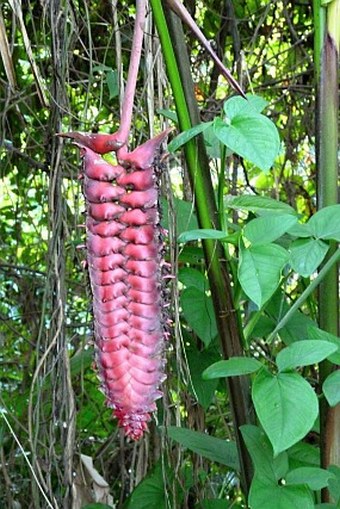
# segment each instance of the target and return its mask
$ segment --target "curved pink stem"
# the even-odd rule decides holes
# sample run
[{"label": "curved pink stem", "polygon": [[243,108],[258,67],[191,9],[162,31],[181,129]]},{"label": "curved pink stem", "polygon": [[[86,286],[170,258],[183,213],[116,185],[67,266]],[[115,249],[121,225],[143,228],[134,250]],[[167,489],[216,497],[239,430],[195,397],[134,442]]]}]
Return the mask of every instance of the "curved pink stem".
[{"label": "curved pink stem", "polygon": [[120,126],[116,134],[117,140],[122,146],[127,144],[132,119],[134,99],[138,72],[140,63],[142,48],[146,10],[146,0],[136,0],[136,15],[133,38],[130,63],[128,73],[127,83],[125,89],[124,98],[121,110],[121,121]]}]

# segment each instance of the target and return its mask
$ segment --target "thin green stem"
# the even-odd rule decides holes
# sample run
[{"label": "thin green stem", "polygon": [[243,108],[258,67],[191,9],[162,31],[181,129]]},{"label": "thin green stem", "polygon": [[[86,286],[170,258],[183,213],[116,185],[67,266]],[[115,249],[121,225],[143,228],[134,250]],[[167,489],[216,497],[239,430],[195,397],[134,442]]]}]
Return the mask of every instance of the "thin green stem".
[{"label": "thin green stem", "polygon": [[286,314],[280,321],[275,328],[273,332],[269,335],[267,339],[267,343],[271,343],[275,338],[277,334],[289,321],[295,313],[311,294],[320,284],[325,278],[328,274],[331,269],[340,261],[340,249],[338,249],[325,264],[320,271],[318,275],[310,284],[301,295],[295,302]]},{"label": "thin green stem", "polygon": [[218,178],[218,192],[217,190],[218,198],[218,203],[219,219],[222,230],[227,232],[227,224],[225,211],[224,200],[225,175],[226,155],[226,146],[221,144],[220,150],[221,152],[220,166]]}]

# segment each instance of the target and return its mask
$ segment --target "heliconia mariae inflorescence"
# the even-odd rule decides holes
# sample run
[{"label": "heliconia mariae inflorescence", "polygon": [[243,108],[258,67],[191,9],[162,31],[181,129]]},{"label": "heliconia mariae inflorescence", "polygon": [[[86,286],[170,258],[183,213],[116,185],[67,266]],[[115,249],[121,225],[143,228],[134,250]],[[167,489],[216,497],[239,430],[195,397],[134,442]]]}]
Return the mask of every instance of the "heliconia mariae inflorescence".
[{"label": "heliconia mariae inflorescence", "polygon": [[82,180],[86,204],[86,236],[87,262],[93,298],[94,331],[96,359],[99,375],[108,406],[112,407],[120,425],[128,436],[136,440],[142,436],[152,413],[156,410],[155,402],[162,394],[159,387],[164,379],[164,340],[167,334],[163,309],[162,270],[163,232],[159,222],[158,200],[160,148],[168,133],[168,129],[131,152],[117,150],[119,163],[114,166],[97,153],[93,137],[88,140],[86,135],[74,133],[62,134],[72,139],[80,149],[83,162]]}]

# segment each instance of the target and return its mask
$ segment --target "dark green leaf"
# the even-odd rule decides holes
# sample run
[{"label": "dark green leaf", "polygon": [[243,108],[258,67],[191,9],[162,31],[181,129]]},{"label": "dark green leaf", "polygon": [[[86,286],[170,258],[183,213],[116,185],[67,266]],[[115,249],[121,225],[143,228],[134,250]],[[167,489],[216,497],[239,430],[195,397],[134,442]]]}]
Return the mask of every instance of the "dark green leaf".
[{"label": "dark green leaf", "polygon": [[213,437],[207,434],[194,431],[184,428],[171,426],[166,428],[169,436],[171,438],[183,446],[204,457],[227,466],[235,470],[239,469],[237,450],[235,442],[228,441]]},{"label": "dark green leaf", "polygon": [[208,349],[200,351],[192,347],[187,350],[187,355],[190,372],[190,387],[195,397],[202,407],[206,410],[212,402],[218,384],[218,380],[207,381],[202,379],[202,374],[205,368],[220,357],[216,350]]},{"label": "dark green leaf", "polygon": [[300,440],[311,430],[318,415],[318,399],[313,389],[304,378],[296,373],[281,373],[274,375],[263,369],[256,375],[253,385],[252,393],[254,405],[259,419],[273,446],[275,455],[287,449]]},{"label": "dark green leaf", "polygon": [[227,234],[223,231],[210,229],[200,229],[196,230],[186,231],[180,234],[178,238],[178,242],[187,242],[195,240],[207,239],[220,240],[224,240],[227,238]]},{"label": "dark green leaf", "polygon": [[320,210],[313,215],[308,222],[308,225],[313,235],[318,238],[325,239],[332,239],[340,242],[340,204],[326,207]]},{"label": "dark green leaf", "polygon": [[325,396],[328,402],[331,407],[335,406],[340,403],[340,371],[336,370],[329,375],[324,382],[322,387]]},{"label": "dark green leaf", "polygon": [[283,235],[293,224],[297,222],[297,217],[290,214],[277,214],[273,215],[267,215],[256,218],[247,223],[244,229],[244,236],[254,245],[267,244],[274,241]]},{"label": "dark green leaf", "polygon": [[264,171],[269,170],[278,154],[280,146],[280,142],[277,130],[274,124],[266,117],[260,114],[250,112],[249,115],[242,114],[238,114],[233,117],[230,124],[225,123],[221,119],[217,117],[214,122],[215,134],[221,142],[234,152],[248,160]]},{"label": "dark green leaf", "polygon": [[204,293],[195,288],[191,287],[182,292],[180,301],[184,316],[188,324],[205,344],[207,347],[212,339],[216,337],[217,333],[217,329],[213,306],[211,297],[208,296]]},{"label": "dark green leaf", "polygon": [[340,502],[340,467],[335,465],[329,465],[328,469],[335,477],[335,479],[331,478],[330,477],[329,484],[329,491],[332,498],[337,505],[337,508]]},{"label": "dark green leaf", "polygon": [[181,250],[179,254],[179,262],[182,264],[186,264],[203,266],[204,262],[204,254],[203,249],[204,248],[196,246],[186,245]]},{"label": "dark green leaf", "polygon": [[242,435],[254,465],[255,472],[260,478],[269,482],[276,482],[283,478],[288,470],[288,456],[286,452],[281,452],[275,459],[273,456],[273,448],[264,432],[259,427],[252,425],[244,425],[240,427]]},{"label": "dark green leaf", "polygon": [[185,231],[190,230],[194,230],[199,228],[196,216],[193,205],[191,202],[186,201],[175,198],[173,201],[174,207],[174,212],[169,210],[169,202],[164,199],[161,200],[162,210],[162,224],[165,229],[169,229],[169,213],[172,221],[175,212],[176,224],[176,231],[178,235]]},{"label": "dark green leaf", "polygon": [[[211,158],[215,158],[217,159],[221,157],[221,146],[220,142],[216,136],[214,130],[213,125],[210,126],[210,127],[203,132],[204,143],[205,143],[207,153]],[[230,155],[233,153],[227,149],[226,149],[226,155]]]},{"label": "dark green leaf", "polygon": [[178,124],[178,119],[177,114],[175,111],[168,109],[156,109],[156,113],[163,116],[168,119],[172,121],[176,124]]},{"label": "dark green leaf", "polygon": [[[227,508],[226,504],[226,500],[222,499],[207,499],[202,501],[202,509],[228,509],[229,505]],[[233,508],[237,509],[237,505],[236,507],[233,503]]]},{"label": "dark green leaf", "polygon": [[182,132],[178,135],[168,144],[167,148],[170,153],[173,153],[190,140],[207,129],[212,125],[212,122],[207,122],[205,123],[198,124],[191,128]]},{"label": "dark green leaf", "polygon": [[297,223],[288,230],[288,233],[293,236],[298,237],[311,237],[312,233],[307,223]]},{"label": "dark green leaf", "polygon": [[[308,327],[315,327],[315,323],[310,318],[298,310],[292,317],[284,328],[280,329],[280,336],[285,344],[290,344],[301,338],[308,338]],[[287,312],[289,310],[289,306],[283,294],[278,290],[266,305],[266,311],[273,320],[275,326]]]},{"label": "dark green leaf", "polygon": [[304,466],[320,466],[320,449],[312,445],[303,442],[299,442],[293,446],[288,450],[290,468],[298,468]]},{"label": "dark green leaf", "polygon": [[[312,324],[307,327],[307,334],[304,335],[309,339],[317,339],[330,342],[337,346],[338,350],[333,354],[328,357],[329,361],[337,365],[340,365],[340,338],[319,328]],[[304,336],[299,336],[302,337]]]},{"label": "dark green leaf", "polygon": [[208,280],[204,274],[199,270],[188,267],[184,267],[179,269],[178,276],[180,282],[184,284],[187,288],[194,287],[203,292],[207,291],[209,288],[209,284]]},{"label": "dark green leaf", "polygon": [[118,75],[117,70],[110,70],[106,72],[106,81],[109,91],[109,95],[110,99],[111,99],[117,96],[119,92],[118,81]]},{"label": "dark green leaf", "polygon": [[326,255],[329,248],[327,244],[317,239],[300,239],[292,243],[290,247],[290,264],[294,271],[304,277],[308,277],[316,271]]},{"label": "dark green leaf", "polygon": [[206,380],[210,379],[244,375],[252,373],[260,369],[263,365],[261,362],[253,358],[245,357],[233,357],[227,360],[222,360],[215,363],[208,367],[203,373],[203,378]]},{"label": "dark green leaf", "polygon": [[281,276],[281,272],[288,259],[288,252],[281,247],[275,244],[268,244],[259,246],[252,246],[248,248],[241,247],[238,270],[238,277],[243,290],[250,299],[260,308],[273,295],[279,284]]},{"label": "dark green leaf", "polygon": [[295,211],[291,206],[287,204],[273,199],[269,197],[263,196],[244,195],[242,196],[227,196],[226,206],[234,209],[238,209],[251,211],[255,213],[262,214],[270,212],[274,212],[281,213],[297,215]]},{"label": "dark green leaf", "polygon": [[270,484],[256,475],[253,480],[250,491],[249,498],[249,504],[252,509],[279,509],[314,509],[314,503],[312,495],[307,486],[279,486],[273,483]]},{"label": "dark green leaf", "polygon": [[328,486],[329,480],[331,478],[336,478],[333,474],[325,469],[313,467],[302,467],[289,471],[285,477],[286,485],[299,485],[304,484],[308,486],[311,490],[317,491]]},{"label": "dark green leaf", "polygon": [[167,499],[167,495],[164,482],[166,473],[163,471],[161,462],[160,461],[147,477],[141,481],[132,493],[127,501],[124,505],[124,509],[168,509]]},{"label": "dark green leaf", "polygon": [[297,367],[310,365],[319,363],[337,350],[337,346],[327,341],[317,340],[303,340],[301,341],[297,341],[280,351],[277,356],[276,361],[278,367],[280,371],[284,371],[291,370]]},{"label": "dark green leaf", "polygon": [[229,118],[231,120],[237,115],[243,114],[248,116],[252,114],[252,113],[256,115],[262,112],[262,111],[268,104],[266,100],[259,96],[247,94],[247,99],[245,99],[240,96],[235,96],[230,98],[225,102],[223,107],[226,114]]},{"label": "dark green leaf", "polygon": [[81,350],[71,357],[70,361],[71,373],[73,377],[90,367],[93,362],[94,356],[94,352],[92,348],[85,350]]}]

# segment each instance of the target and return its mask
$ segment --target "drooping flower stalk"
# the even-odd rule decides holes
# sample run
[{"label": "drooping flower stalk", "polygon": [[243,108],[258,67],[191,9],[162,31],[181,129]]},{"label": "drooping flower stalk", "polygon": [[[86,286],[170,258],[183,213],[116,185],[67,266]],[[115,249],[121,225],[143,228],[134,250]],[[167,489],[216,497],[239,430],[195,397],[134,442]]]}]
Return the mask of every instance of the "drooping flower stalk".
[{"label": "drooping flower stalk", "polygon": [[178,15],[181,20],[187,25],[198,40],[203,46],[215,62],[224,76],[236,92],[246,99],[246,96],[240,85],[225,66],[216,53],[188,11],[180,0],[167,0],[167,3],[171,10]]},{"label": "drooping flower stalk", "polygon": [[128,141],[132,118],[134,99],[136,88],[137,79],[141,56],[143,39],[143,28],[145,23],[146,9],[146,0],[136,0],[136,14],[128,75],[124,95],[123,103],[121,107],[121,121],[118,131],[112,134],[102,133],[84,133],[78,132],[58,133],[59,136],[73,139],[77,143],[89,148],[99,154],[104,154],[121,149],[121,154],[126,153],[126,145]]},{"label": "drooping flower stalk", "polygon": [[[162,297],[162,231],[159,223],[158,200],[158,173],[160,148],[169,131],[164,132],[129,153],[127,145],[131,122],[136,83],[142,47],[145,12],[145,0],[137,0],[135,25],[130,65],[122,110],[121,125],[115,134],[88,134],[76,132],[64,133],[59,135],[71,138],[80,149],[83,161],[84,194],[86,201],[86,235],[87,259],[93,299],[94,328],[96,359],[102,386],[108,406],[112,407],[120,425],[128,436],[135,440],[139,439],[147,428],[150,415],[156,408],[155,400],[161,396],[159,387],[164,379],[164,339],[167,335],[164,324]],[[118,163],[114,166],[100,156],[111,151],[116,151]]]}]

